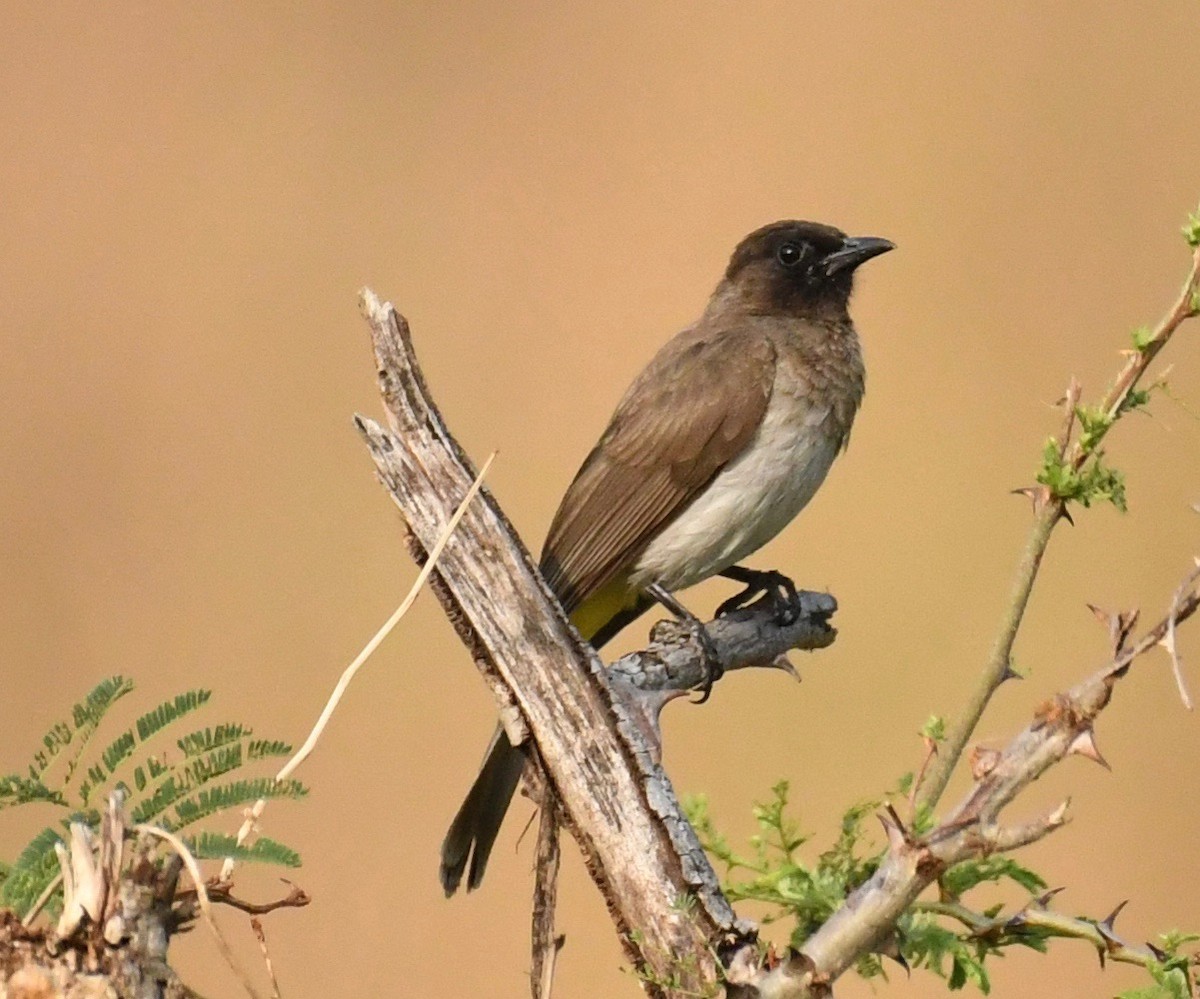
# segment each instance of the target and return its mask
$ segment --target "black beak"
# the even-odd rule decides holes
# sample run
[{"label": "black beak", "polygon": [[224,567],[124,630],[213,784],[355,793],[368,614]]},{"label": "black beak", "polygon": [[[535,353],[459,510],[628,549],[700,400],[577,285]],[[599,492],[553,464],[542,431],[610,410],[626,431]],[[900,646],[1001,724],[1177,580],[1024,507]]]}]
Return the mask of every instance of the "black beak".
[{"label": "black beak", "polygon": [[823,262],[827,278],[844,271],[850,271],[869,259],[894,249],[896,245],[887,239],[866,236],[868,237],[845,237],[842,248],[825,257]]}]

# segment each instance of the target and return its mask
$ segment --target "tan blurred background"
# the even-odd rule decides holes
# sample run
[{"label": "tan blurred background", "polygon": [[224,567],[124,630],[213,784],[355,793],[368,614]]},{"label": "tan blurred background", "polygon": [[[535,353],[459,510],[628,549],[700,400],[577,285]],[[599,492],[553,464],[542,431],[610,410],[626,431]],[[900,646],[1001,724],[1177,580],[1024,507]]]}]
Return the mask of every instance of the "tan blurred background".
[{"label": "tan blurred background", "polygon": [[[349,424],[353,411],[379,411],[356,290],[367,282],[409,315],[436,397],[473,456],[500,449],[490,485],[532,547],[624,385],[667,336],[695,316],[741,235],[776,217],[809,217],[896,240],[899,251],[863,269],[855,307],[871,374],[852,447],[801,520],[758,558],[840,598],[837,645],[802,661],[802,687],[776,675],[729,677],[706,706],[668,711],[667,761],[680,791],[708,790],[719,821],[738,842],[751,832],[750,804],[788,775],[816,856],[848,803],[879,791],[920,760],[916,730],[929,712],[956,712],[989,646],[1029,516],[1010,489],[1029,483],[1068,375],[1101,392],[1132,327],[1162,313],[1187,265],[1178,227],[1199,193],[1194,4],[884,3],[395,4],[365,3],[7,5],[0,15],[0,230],[0,501],[1,771],[19,767],[47,723],[105,674],[136,678],[141,709],[189,685],[215,688],[213,720],[246,718],[264,735],[302,740],[342,667],[394,607],[413,576],[397,518]],[[265,925],[285,996],[525,996],[531,842],[516,843],[530,806],[515,806],[482,892],[445,902],[435,881],[436,848],[494,723],[492,701],[428,596],[360,676],[303,776],[314,791],[307,803],[271,805],[263,829],[301,850],[311,908],[272,914]],[[1026,798],[1028,812],[1070,793],[1076,822],[1026,855],[1058,886],[1063,909],[1099,916],[1129,897],[1119,928],[1135,940],[1174,926],[1200,927],[1196,778],[1200,719],[1183,711],[1162,656],[1140,663],[1099,727],[1114,773],[1071,760]],[[1175,396],[1119,429],[1111,451],[1130,478],[1130,514],[1096,509],[1057,536],[1017,654],[1030,679],[1002,690],[981,734],[998,739],[1015,730],[1038,702],[1102,660],[1106,642],[1083,603],[1161,610],[1199,543],[1200,327],[1169,348]],[[568,849],[560,997],[636,995],[596,894]],[[1142,980],[1121,966],[1102,973],[1086,945],[1057,941],[1049,958],[1018,953],[995,967],[995,995],[1106,996]],[[204,932],[173,951],[195,986],[215,997],[239,992]],[[0,855],[13,853],[43,816],[0,815]],[[889,995],[938,996],[944,989],[925,973],[895,975]],[[256,974],[262,967],[244,920],[229,912],[223,922]],[[240,888],[259,899],[279,892],[274,874],[244,872]],[[716,585],[688,595],[704,611],[730,590]],[[1185,647],[1200,665],[1200,628],[1188,628]],[[873,994],[848,978],[838,996]]]}]

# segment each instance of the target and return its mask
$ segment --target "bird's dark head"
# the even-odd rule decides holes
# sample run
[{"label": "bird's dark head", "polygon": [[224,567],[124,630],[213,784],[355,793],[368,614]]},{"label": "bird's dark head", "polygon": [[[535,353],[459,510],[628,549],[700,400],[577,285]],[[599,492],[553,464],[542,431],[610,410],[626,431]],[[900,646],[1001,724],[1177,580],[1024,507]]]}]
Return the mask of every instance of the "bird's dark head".
[{"label": "bird's dark head", "polygon": [[803,314],[817,312],[844,312],[851,293],[854,271],[867,260],[895,248],[889,240],[875,237],[850,237],[837,228],[813,222],[788,220],[772,223],[753,232],[742,240],[731,257],[725,276],[729,291],[735,292],[743,307],[760,314]]}]

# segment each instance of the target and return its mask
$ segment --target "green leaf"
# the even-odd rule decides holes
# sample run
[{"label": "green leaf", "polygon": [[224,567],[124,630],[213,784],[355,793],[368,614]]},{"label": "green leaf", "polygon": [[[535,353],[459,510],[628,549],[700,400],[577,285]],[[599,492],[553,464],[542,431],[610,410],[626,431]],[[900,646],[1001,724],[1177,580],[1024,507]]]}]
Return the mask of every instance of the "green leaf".
[{"label": "green leaf", "polygon": [[64,790],[73,777],[82,754],[101,721],[113,704],[132,691],[135,687],[132,681],[118,675],[103,679],[86,695],[85,699],[73,705],[70,724],[58,722],[42,739],[43,750],[36,754],[31,768],[31,775],[41,775],[69,744],[74,743],[62,781]]},{"label": "green leaf", "polygon": [[951,868],[942,875],[939,884],[943,892],[951,899],[957,899],[983,882],[997,882],[1007,879],[1016,883],[1034,895],[1046,888],[1046,883],[1039,875],[1007,856],[992,856],[966,861]]},{"label": "green leaf", "polygon": [[307,788],[296,780],[278,782],[271,778],[257,778],[200,790],[199,795],[182,799],[174,805],[175,819],[169,823],[161,823],[171,831],[183,828],[218,812],[255,802],[260,798],[299,798],[307,795]]},{"label": "green leaf", "polygon": [[54,844],[63,842],[63,837],[52,828],[46,828],[25,847],[0,886],[0,907],[8,907],[22,915],[29,909],[59,872],[59,866]]},{"label": "green leaf", "polygon": [[1146,407],[1151,399],[1151,389],[1131,389],[1126,397],[1119,406],[1118,413],[1120,415]]},{"label": "green leaf", "polygon": [[[1059,455],[1057,442],[1051,437],[1043,449],[1043,465],[1037,476],[1037,482],[1047,486],[1055,497],[1066,502],[1077,502],[1088,508],[1095,502],[1109,501],[1123,513],[1126,509],[1124,477],[1122,473],[1105,465],[1102,453],[1097,450],[1091,453],[1086,463],[1078,471]],[[1092,434],[1096,432],[1097,424],[1092,423]]]},{"label": "green leaf", "polygon": [[1189,212],[1187,221],[1181,230],[1188,245],[1193,248],[1200,246],[1200,208],[1195,212]]},{"label": "green leaf", "polygon": [[1189,943],[1200,941],[1200,934],[1175,930],[1160,934],[1160,948],[1170,956],[1175,956],[1180,947]]},{"label": "green leaf", "polygon": [[1143,325],[1138,327],[1132,332],[1131,337],[1134,349],[1140,352],[1144,351],[1150,344],[1153,338],[1153,331],[1147,326]]},{"label": "green leaf", "polygon": [[[137,719],[134,726],[121,733],[102,750],[99,762],[88,767],[87,778],[80,786],[80,795],[84,804],[88,803],[98,787],[106,783],[121,765],[132,757],[136,748],[159,733],[168,726],[204,705],[211,696],[211,691],[196,688],[178,695],[174,699],[166,701]],[[167,770],[155,761],[150,764],[152,770],[158,768],[160,773]]]},{"label": "green leaf", "polygon": [[267,758],[287,756],[292,753],[293,745],[277,740],[252,740],[247,746],[247,757],[250,761]]},{"label": "green leaf", "polygon": [[301,867],[301,859],[298,853],[287,846],[265,837],[258,838],[252,846],[237,845],[236,836],[202,831],[197,837],[185,837],[184,841],[197,859],[223,859],[230,856],[239,861],[266,863],[293,868]]},{"label": "green leaf", "polygon": [[249,727],[234,723],[227,723],[190,733],[177,741],[178,748],[188,757],[200,755],[220,747],[237,741],[253,733]]},{"label": "green leaf", "polygon": [[0,777],[0,809],[8,807],[40,801],[66,806],[67,802],[59,792],[49,788],[38,779],[26,778],[16,774]]},{"label": "green leaf", "polygon": [[211,690],[194,689],[178,695],[171,701],[164,702],[152,711],[141,716],[136,723],[138,740],[144,742],[173,722],[197,709],[206,703],[211,696]]}]

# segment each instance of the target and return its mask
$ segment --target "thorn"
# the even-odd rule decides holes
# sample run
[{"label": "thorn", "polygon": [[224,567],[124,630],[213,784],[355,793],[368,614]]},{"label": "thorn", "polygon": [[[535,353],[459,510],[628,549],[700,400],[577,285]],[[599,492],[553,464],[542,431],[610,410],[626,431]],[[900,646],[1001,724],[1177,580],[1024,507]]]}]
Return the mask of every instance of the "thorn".
[{"label": "thorn", "polygon": [[1106,919],[1105,919],[1097,925],[1105,930],[1111,935],[1114,931],[1115,920],[1130,901],[1127,899],[1118,904]]},{"label": "thorn", "polygon": [[1060,518],[1066,521],[1070,526],[1074,527],[1075,523],[1068,507],[1064,504],[1061,508],[1059,514]]},{"label": "thorn", "polygon": [[976,745],[971,751],[969,762],[972,775],[975,780],[981,780],[993,771],[1000,760],[1001,754],[997,749]]},{"label": "thorn", "polygon": [[782,653],[768,664],[768,668],[776,669],[785,672],[790,676],[798,683],[802,682],[802,678],[795,666],[786,653]]},{"label": "thorn", "polygon": [[997,682],[997,687],[1006,681],[1015,679],[1020,680],[1026,678],[1014,668],[1010,659],[1006,662],[1004,670]]},{"label": "thorn", "polygon": [[1064,885],[1060,887],[1049,889],[1031,899],[1029,904],[1041,909],[1045,909],[1050,901],[1057,895],[1066,889]]},{"label": "thorn", "polygon": [[884,812],[880,813],[878,817],[885,831],[888,841],[889,851],[899,852],[909,845],[911,841],[901,819],[890,804],[886,804]]},{"label": "thorn", "polygon": [[1067,822],[1066,815],[1069,808],[1071,799],[1068,797],[1061,802],[1047,818],[1046,821],[1049,828],[1054,829],[1059,828]]},{"label": "thorn", "polygon": [[1146,946],[1160,963],[1166,961],[1170,955],[1165,951],[1148,941],[1147,940]]},{"label": "thorn", "polygon": [[1010,491],[1012,495],[1022,495],[1026,497],[1030,500],[1034,514],[1037,514],[1048,497],[1048,490],[1043,486],[1033,486],[1027,487],[1017,488]]},{"label": "thorn", "polygon": [[1023,926],[1026,921],[1025,913],[1031,909],[1045,911],[1053,898],[1065,890],[1065,885],[1054,888],[1048,889],[1038,895],[1031,897],[1022,908],[1009,919],[1007,925],[1013,927]]},{"label": "thorn", "polygon": [[1099,751],[1095,739],[1094,732],[1091,727],[1083,728],[1074,738],[1067,749],[1067,755],[1080,755],[1099,764],[1111,772],[1112,768]]},{"label": "thorn", "polygon": [[894,930],[884,937],[874,949],[875,953],[891,959],[902,967],[911,978],[911,969],[902,952],[899,943],[899,934]]},{"label": "thorn", "polygon": [[1137,623],[1141,612],[1137,607],[1127,611],[1111,613],[1089,603],[1088,607],[1099,622],[1108,630],[1112,646],[1112,653],[1115,658],[1124,651],[1127,640]]}]

